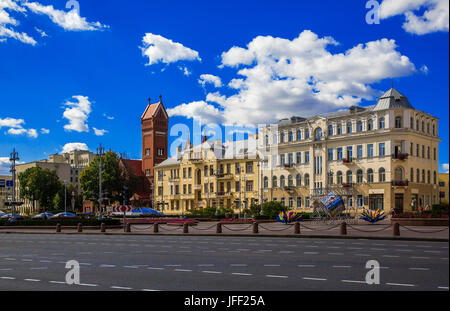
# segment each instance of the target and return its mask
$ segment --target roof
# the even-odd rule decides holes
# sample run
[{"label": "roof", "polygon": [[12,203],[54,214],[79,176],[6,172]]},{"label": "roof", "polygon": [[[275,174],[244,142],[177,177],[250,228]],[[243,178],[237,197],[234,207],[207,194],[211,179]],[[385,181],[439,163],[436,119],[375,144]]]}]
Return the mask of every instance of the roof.
[{"label": "roof", "polygon": [[151,105],[150,100],[149,98],[149,103],[146,108],[146,109],[141,117],[142,120],[146,119],[150,119],[154,117],[156,115],[160,108],[163,109],[163,112],[165,115],[167,119],[168,117],[167,113],[162,102],[162,98],[160,95],[160,100],[158,103],[152,104]]},{"label": "roof", "polygon": [[139,176],[144,176],[142,169],[142,160],[135,160],[123,159],[123,160],[126,164],[128,168],[134,175]]},{"label": "roof", "polygon": [[375,111],[396,108],[401,108],[414,109],[407,98],[407,97],[402,94],[392,87],[390,90],[389,90],[383,95],[379,98],[377,103],[374,109],[373,110]]}]

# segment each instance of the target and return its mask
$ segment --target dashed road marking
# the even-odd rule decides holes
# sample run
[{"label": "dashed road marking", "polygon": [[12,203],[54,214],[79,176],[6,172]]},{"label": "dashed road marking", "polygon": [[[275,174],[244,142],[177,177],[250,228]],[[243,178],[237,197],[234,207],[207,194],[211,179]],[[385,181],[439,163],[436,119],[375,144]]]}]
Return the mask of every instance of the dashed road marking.
[{"label": "dashed road marking", "polygon": [[386,283],[386,285],[397,286],[413,287],[417,285],[412,284],[408,284],[394,283]]},{"label": "dashed road marking", "polygon": [[288,278],[288,276],[274,275],[266,275],[266,277],[275,278]]},{"label": "dashed road marking", "polygon": [[252,276],[252,274],[246,273],[232,273],[232,275],[248,276]]},{"label": "dashed road marking", "polygon": [[322,278],[320,278],[306,277],[301,278],[305,280],[321,281],[325,281],[328,279]]}]

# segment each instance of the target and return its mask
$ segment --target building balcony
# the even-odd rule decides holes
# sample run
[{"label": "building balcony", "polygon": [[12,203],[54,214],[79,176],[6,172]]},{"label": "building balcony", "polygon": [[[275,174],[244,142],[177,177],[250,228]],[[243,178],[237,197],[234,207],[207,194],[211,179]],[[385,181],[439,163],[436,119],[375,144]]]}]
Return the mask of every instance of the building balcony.
[{"label": "building balcony", "polygon": [[349,188],[353,187],[353,183],[343,183],[342,186],[344,188]]},{"label": "building balcony", "polygon": [[230,196],[233,194],[230,192],[221,191],[217,192],[217,195],[220,197],[225,197]]},{"label": "building balcony", "polygon": [[231,174],[218,174],[216,177],[219,179],[234,179],[234,176]]},{"label": "building balcony", "polygon": [[395,181],[392,181],[392,186],[397,187],[407,187],[409,185],[409,181],[407,180],[399,180]]},{"label": "building balcony", "polygon": [[294,191],[294,187],[292,186],[287,186],[283,187],[283,190],[289,192],[290,192]]},{"label": "building balcony", "polygon": [[396,154],[393,155],[393,159],[399,160],[403,161],[408,159],[409,155],[410,154],[404,153],[397,153],[399,154],[394,155]]},{"label": "building balcony", "polygon": [[293,163],[289,163],[287,164],[283,164],[282,167],[286,169],[291,169],[295,167],[295,164]]},{"label": "building balcony", "polygon": [[342,160],[343,164],[353,164],[353,158],[343,158]]},{"label": "building balcony", "polygon": [[194,185],[194,190],[202,190],[202,185],[201,184],[198,184]]}]

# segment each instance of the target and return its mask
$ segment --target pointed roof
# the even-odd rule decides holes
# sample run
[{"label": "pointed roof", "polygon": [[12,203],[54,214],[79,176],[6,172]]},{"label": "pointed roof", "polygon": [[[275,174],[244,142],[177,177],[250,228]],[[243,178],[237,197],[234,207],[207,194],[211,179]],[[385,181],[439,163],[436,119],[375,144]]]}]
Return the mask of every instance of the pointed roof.
[{"label": "pointed roof", "polygon": [[409,101],[406,96],[405,96],[395,89],[393,87],[389,90],[379,98],[377,103],[374,109],[373,108],[374,111],[395,108],[401,108],[414,109],[412,105],[409,102]]},{"label": "pointed roof", "polygon": [[148,99],[149,103],[146,108],[146,109],[141,117],[142,120],[146,119],[150,119],[154,117],[158,113],[160,109],[162,109],[165,116],[168,120],[168,116],[166,111],[162,102],[162,97],[160,94],[160,100],[158,103],[152,104],[151,105],[151,100],[150,98]]},{"label": "pointed roof", "polygon": [[189,135],[185,145],[184,150],[188,150],[191,149],[192,145],[190,139]]}]

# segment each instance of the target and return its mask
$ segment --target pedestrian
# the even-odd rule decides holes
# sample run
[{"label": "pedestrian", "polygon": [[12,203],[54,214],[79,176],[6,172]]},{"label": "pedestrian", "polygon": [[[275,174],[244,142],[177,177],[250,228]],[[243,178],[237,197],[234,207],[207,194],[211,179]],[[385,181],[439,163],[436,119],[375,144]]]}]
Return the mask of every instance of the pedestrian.
[{"label": "pedestrian", "polygon": [[244,216],[244,220],[248,219],[247,218],[247,213],[245,211]]},{"label": "pedestrian", "polygon": [[419,215],[423,215],[422,214],[424,210],[424,207],[421,205],[419,208]]}]

